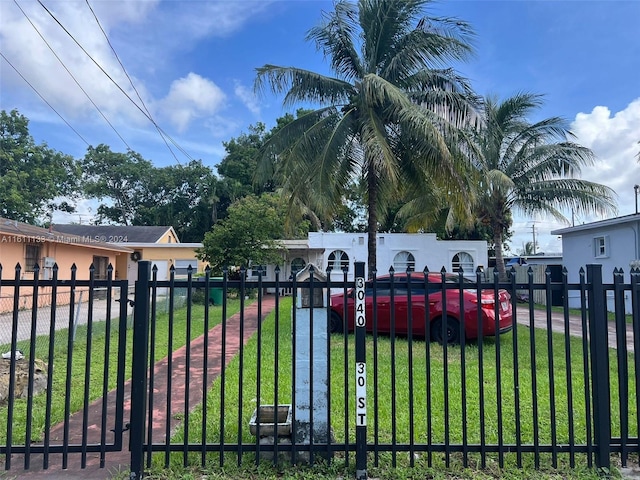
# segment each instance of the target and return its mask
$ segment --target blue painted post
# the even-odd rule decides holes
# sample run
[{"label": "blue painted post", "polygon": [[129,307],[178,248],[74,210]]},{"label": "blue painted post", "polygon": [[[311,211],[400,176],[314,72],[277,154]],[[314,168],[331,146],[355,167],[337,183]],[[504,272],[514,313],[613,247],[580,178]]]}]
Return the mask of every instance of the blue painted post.
[{"label": "blue painted post", "polygon": [[356,480],[365,480],[367,476],[367,416],[366,403],[367,399],[366,392],[366,350],[365,337],[366,333],[365,294],[365,267],[364,262],[355,262],[355,293],[356,297],[355,308],[355,325],[356,347],[355,353],[356,369]]}]

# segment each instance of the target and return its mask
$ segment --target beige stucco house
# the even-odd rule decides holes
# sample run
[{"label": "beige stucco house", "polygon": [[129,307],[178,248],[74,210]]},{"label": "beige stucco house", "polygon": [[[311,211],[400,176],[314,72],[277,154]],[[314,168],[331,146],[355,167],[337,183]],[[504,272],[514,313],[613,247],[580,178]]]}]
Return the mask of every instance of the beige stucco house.
[{"label": "beige stucco house", "polygon": [[134,251],[129,247],[102,241],[98,238],[80,237],[69,235],[55,228],[47,229],[0,217],[0,264],[3,270],[2,279],[14,278],[16,265],[21,264],[21,278],[32,279],[35,265],[40,266],[40,279],[51,279],[53,265],[58,264],[58,279],[70,279],[72,264],[77,267],[76,279],[89,279],[89,266],[94,265],[96,278],[105,279],[108,264],[116,265],[119,260],[126,258]]},{"label": "beige stucco house", "polygon": [[[76,265],[76,280],[88,280],[90,276],[90,266],[94,266],[94,278],[98,280],[106,279],[108,265],[114,265],[130,256],[134,250],[125,246],[105,242],[95,238],[85,238],[69,235],[54,228],[46,229],[0,217],[0,264],[2,268],[1,277],[3,284],[0,288],[0,311],[10,309],[9,303],[13,304],[14,287],[10,284],[18,273],[21,280],[34,280],[35,266],[39,267],[39,280],[47,280],[52,278],[55,264],[58,268],[58,280],[71,280],[71,267]],[[32,288],[23,286],[19,290],[20,308],[30,308]],[[43,303],[51,299],[41,293],[40,297]],[[60,301],[68,292],[59,289]],[[19,264],[20,270],[15,269]],[[51,287],[41,287],[46,289]]]},{"label": "beige stucco house", "polygon": [[131,283],[137,279],[137,262],[141,260],[149,260],[157,269],[158,280],[165,280],[169,278],[171,266],[175,268],[177,277],[185,275],[189,266],[193,268],[194,273],[202,273],[207,264],[198,260],[195,254],[196,249],[202,247],[202,243],[181,243],[173,227],[169,226],[132,226],[67,224],[69,225],[56,225],[55,229],[66,234],[82,238],[98,239],[130,250],[130,254],[118,257],[114,263],[116,279],[128,279]]}]

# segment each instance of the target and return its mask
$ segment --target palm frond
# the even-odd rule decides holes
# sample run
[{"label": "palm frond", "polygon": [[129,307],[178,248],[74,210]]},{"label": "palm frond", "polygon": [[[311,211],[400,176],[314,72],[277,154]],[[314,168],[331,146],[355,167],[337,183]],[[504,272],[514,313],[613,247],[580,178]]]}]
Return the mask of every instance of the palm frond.
[{"label": "palm frond", "polygon": [[360,114],[364,117],[360,132],[361,142],[366,153],[365,160],[365,172],[370,175],[372,171],[379,177],[383,178],[391,184],[395,184],[398,179],[398,175],[397,160],[391,143],[392,139],[387,135],[387,128],[383,119],[381,119],[373,108],[370,108]]},{"label": "palm frond", "polygon": [[333,106],[307,112],[283,127],[279,130],[266,141],[258,154],[257,168],[254,174],[254,182],[259,183],[270,181],[274,178],[278,165],[302,138],[309,129],[323,118],[330,117],[337,114],[337,110]]},{"label": "palm frond", "polygon": [[517,124],[508,137],[509,141],[505,148],[504,155],[505,159],[513,159],[517,161],[521,158],[527,156],[528,152],[536,148],[540,145],[545,145],[567,141],[568,130],[565,120],[559,117],[552,117],[530,125],[523,123]]},{"label": "palm frond", "polygon": [[560,220],[567,221],[566,217],[560,212],[561,209],[574,211],[581,214],[592,213],[600,215],[616,212],[615,192],[608,187],[597,183],[576,179],[553,179],[534,183],[529,186],[526,191],[520,191],[513,205],[527,215],[539,212],[547,213]]},{"label": "palm frond", "polygon": [[366,73],[379,73],[378,67],[384,63],[384,59],[394,47],[395,42],[409,31],[413,18],[415,20],[427,2],[423,0],[408,0],[404,1],[394,0],[359,0],[359,22],[363,35],[363,55]]},{"label": "palm frond", "polygon": [[488,224],[503,231],[509,226],[504,220],[512,209],[516,209],[526,215],[545,214],[566,222],[563,211],[570,209],[581,212],[602,214],[616,212],[615,193],[608,187],[579,179],[581,168],[594,162],[595,158],[591,150],[572,141],[573,137],[565,120],[559,117],[551,117],[535,123],[528,122],[527,117],[533,110],[541,105],[541,96],[529,93],[520,93],[502,102],[491,96],[485,100],[484,121],[475,133],[480,155],[479,165],[483,176],[481,185],[485,192],[477,208]]},{"label": "palm frond", "polygon": [[364,73],[354,42],[357,37],[357,21],[358,13],[355,5],[347,1],[340,1],[334,4],[334,12],[324,14],[322,24],[313,28],[308,32],[306,40],[314,41],[319,50],[323,51],[325,58],[329,58],[333,70],[342,78],[348,81],[362,77]]},{"label": "palm frond", "polygon": [[418,22],[418,27],[410,31],[396,42],[389,55],[379,69],[380,74],[394,83],[419,72],[424,69],[440,69],[447,66],[453,61],[460,61],[464,60],[473,54],[471,28],[465,23],[451,18],[432,18],[424,17]]},{"label": "palm frond", "polygon": [[292,106],[299,102],[306,102],[317,103],[321,105],[336,105],[347,103],[350,96],[355,93],[353,86],[346,81],[302,69],[291,67],[283,67],[272,65],[266,65],[256,69],[257,75],[254,85],[254,90],[261,94],[267,84],[272,92],[278,94],[287,91],[283,102],[283,106]]}]

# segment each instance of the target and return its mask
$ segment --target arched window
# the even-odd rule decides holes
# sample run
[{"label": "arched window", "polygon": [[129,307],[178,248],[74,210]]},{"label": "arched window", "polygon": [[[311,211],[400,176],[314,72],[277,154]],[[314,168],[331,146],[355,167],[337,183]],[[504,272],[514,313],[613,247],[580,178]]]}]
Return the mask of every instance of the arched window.
[{"label": "arched window", "polygon": [[335,250],[329,254],[328,259],[328,266],[334,271],[341,271],[345,268],[348,272],[349,266],[349,257],[344,251],[340,250]]},{"label": "arched window", "polygon": [[405,272],[409,269],[414,272],[415,268],[415,259],[412,253],[405,251],[401,251],[395,255],[393,265],[395,271],[400,272]]},{"label": "arched window", "polygon": [[454,272],[458,272],[462,269],[465,274],[470,274],[474,273],[475,269],[474,260],[470,254],[466,252],[459,252],[453,256],[452,261],[452,269]]},{"label": "arched window", "polygon": [[297,257],[291,261],[291,272],[295,274],[296,273],[304,269],[306,265],[306,263],[303,258]]}]

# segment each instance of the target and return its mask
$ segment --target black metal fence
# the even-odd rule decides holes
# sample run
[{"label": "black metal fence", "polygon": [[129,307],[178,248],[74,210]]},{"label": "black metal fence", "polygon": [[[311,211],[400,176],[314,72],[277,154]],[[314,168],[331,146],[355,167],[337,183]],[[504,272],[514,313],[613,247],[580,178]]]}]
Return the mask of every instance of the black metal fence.
[{"label": "black metal fence", "polygon": [[[201,464],[210,467],[265,461],[307,463],[323,459],[355,465],[359,479],[373,466],[511,466],[555,467],[560,464],[609,467],[614,456],[625,465],[630,455],[640,453],[638,434],[640,430],[640,271],[615,270],[610,281],[604,279],[600,266],[590,265],[571,282],[565,270],[562,281],[517,282],[515,274],[502,282],[496,271],[489,282],[480,271],[470,283],[461,273],[393,272],[388,277],[365,282],[363,265],[356,265],[355,279],[350,281],[347,272],[307,272],[305,279],[217,278],[157,279],[148,262],[141,262],[134,298],[122,296],[114,324],[120,325],[115,341],[100,342],[101,368],[89,364],[95,335],[89,333],[83,355],[62,357],[50,346],[47,368],[52,369],[46,393],[15,400],[11,391],[0,411],[1,452],[9,469],[12,454],[21,453],[28,469],[30,454],[42,454],[47,469],[49,453],[73,454],[99,451],[102,468],[122,449],[134,477],[154,466]],[[0,270],[0,291],[69,285],[69,281],[4,279]],[[563,307],[539,306],[530,301],[539,290],[549,297],[562,291]],[[55,411],[56,381],[69,398],[82,398],[82,402],[66,403],[62,415]],[[116,412],[91,408],[92,404],[113,395]],[[40,422],[31,403],[45,396],[46,421]],[[26,432],[15,435],[15,410],[23,409]],[[127,304],[134,303],[133,331],[126,331]],[[103,438],[96,441],[87,433],[95,423],[102,425]],[[57,427],[68,432],[63,441],[52,442],[51,431]],[[66,376],[53,376],[53,363],[65,365]],[[13,329],[10,351],[17,349],[17,324]],[[175,291],[185,292],[184,306],[178,306]],[[579,298],[579,309],[569,309],[569,297]],[[83,421],[76,425],[68,417],[77,410]],[[107,280],[98,285],[114,291],[115,281]],[[95,288],[97,283],[91,279],[74,284]],[[75,363],[83,363],[82,374],[73,373]],[[266,293],[291,291],[291,297]],[[14,369],[17,359],[4,360]],[[86,329],[103,329],[94,322]]]},{"label": "black metal fence", "polygon": [[[18,468],[50,468],[54,456],[60,468],[69,468],[71,457],[79,459],[77,468],[86,468],[88,455],[98,454],[103,468],[107,452],[121,451],[123,447],[124,400],[127,342],[127,281],[113,281],[113,269],[109,267],[108,280],[95,280],[93,268],[88,275],[89,279],[78,279],[76,267],[62,274],[68,277],[60,280],[57,265],[53,269],[51,279],[41,281],[37,264],[31,279],[23,279],[20,264],[13,270],[14,275],[6,279],[0,264],[0,296],[13,299],[13,309],[0,312],[0,452],[6,470]],[[89,413],[92,406],[93,412],[95,428],[91,428]],[[32,458],[38,458],[38,466],[32,464]]]}]

